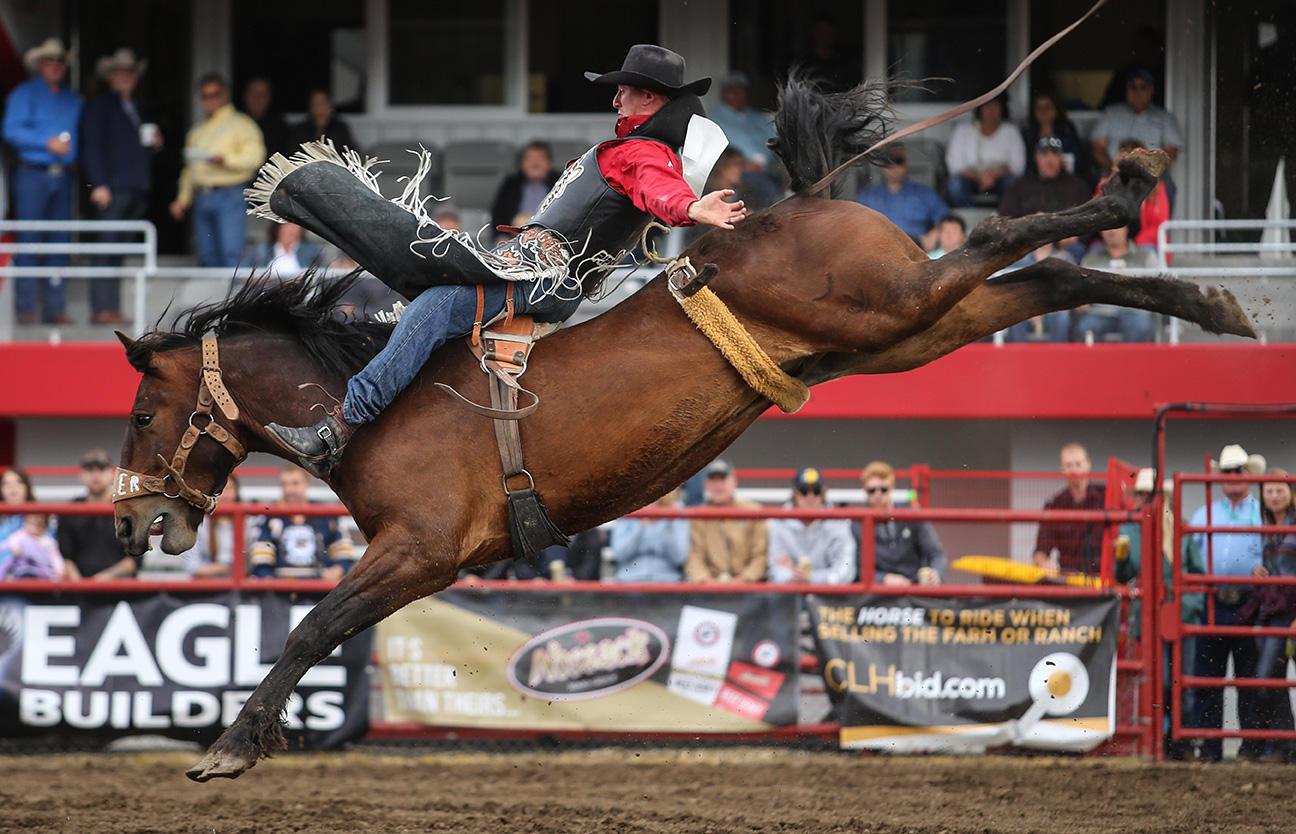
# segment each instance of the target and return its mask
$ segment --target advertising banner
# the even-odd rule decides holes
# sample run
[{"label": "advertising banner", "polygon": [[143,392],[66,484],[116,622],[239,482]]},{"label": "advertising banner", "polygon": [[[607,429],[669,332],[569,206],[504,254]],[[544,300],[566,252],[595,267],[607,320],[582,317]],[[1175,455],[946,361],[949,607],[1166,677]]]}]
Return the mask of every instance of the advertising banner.
[{"label": "advertising banner", "polygon": [[522,591],[454,588],[406,607],[376,627],[386,720],[437,726],[539,730],[744,733],[797,723],[797,596],[789,594],[747,594],[588,592],[542,589]]},{"label": "advertising banner", "polygon": [[[55,597],[0,597],[0,737],[90,733],[110,737],[152,733],[209,744],[229,724],[278,656],[289,632],[323,595],[232,592],[185,595],[162,593],[136,596],[66,594]],[[284,722],[290,747],[330,748],[361,736],[368,730],[368,675],[371,640],[368,632],[353,638],[304,676],[289,702]]]},{"label": "advertising banner", "polygon": [[1092,749],[1114,734],[1117,600],[968,600],[886,596],[810,597],[806,599],[826,688],[841,719],[841,746],[898,752],[981,751],[990,746],[1010,745],[1051,750],[1083,751]]}]

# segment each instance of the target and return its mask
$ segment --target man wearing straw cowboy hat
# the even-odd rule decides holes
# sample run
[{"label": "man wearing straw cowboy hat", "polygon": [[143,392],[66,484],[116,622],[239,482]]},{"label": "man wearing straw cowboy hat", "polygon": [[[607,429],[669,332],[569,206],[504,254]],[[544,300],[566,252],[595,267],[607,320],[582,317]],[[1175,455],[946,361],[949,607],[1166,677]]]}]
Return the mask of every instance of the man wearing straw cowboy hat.
[{"label": "man wearing straw cowboy hat", "polygon": [[[1262,563],[1262,536],[1256,533],[1216,532],[1192,534],[1185,544],[1213,575],[1248,576]],[[1258,648],[1254,637],[1199,635],[1196,639],[1192,675],[1224,678],[1230,654],[1233,660],[1234,676],[1238,678],[1255,677],[1258,658]],[[1252,493],[1250,483],[1241,479],[1219,482],[1218,486],[1223,497],[1198,509],[1191,519],[1191,525],[1230,528],[1260,526],[1260,503]],[[1239,444],[1224,446],[1217,461],[1212,461],[1211,468],[1214,473],[1226,475],[1262,475],[1266,470],[1266,460],[1258,454],[1248,454]],[[1221,585],[1215,588],[1214,624],[1222,626],[1238,625],[1237,613],[1252,592],[1249,586]],[[1223,689],[1216,687],[1196,689],[1192,727],[1222,727],[1223,711]],[[1256,729],[1262,726],[1257,711],[1257,690],[1238,688],[1238,720],[1242,729]],[[1199,752],[1203,761],[1220,761],[1222,754],[1221,739],[1204,739]],[[1264,753],[1264,740],[1244,739],[1238,756],[1254,760]]]},{"label": "man wearing straw cowboy hat", "polygon": [[345,401],[320,422],[308,427],[269,426],[287,447],[299,453],[302,466],[325,478],[337,462],[354,426],[372,421],[410,383],[433,351],[449,339],[470,333],[476,321],[489,322],[509,306],[542,322],[565,321],[635,245],[654,217],[673,226],[707,224],[730,230],[747,215],[742,202],[726,203],[732,189],[703,193],[702,183],[726,142],[719,128],[704,119],[700,98],[710,86],[710,77],[686,83],[684,57],[657,45],[633,45],[619,71],[586,74],[588,81],[615,86],[616,138],[596,144],[567,168],[526,225],[492,251],[476,246],[471,236],[442,229],[429,217],[412,186],[405,197],[390,202],[381,198],[367,165],[352,153],[343,158],[330,146],[308,145],[290,160],[275,156],[248,193],[254,211],[279,222],[294,221],[332,242],[394,290],[412,300],[385,349],[348,383]]},{"label": "man wearing straw cowboy hat", "polygon": [[[134,96],[136,86],[147,65],[147,60],[137,58],[132,49],[123,47],[96,63],[97,74],[108,83],[108,89],[86,104],[83,119],[83,170],[97,218],[104,220],[137,220],[146,218],[152,182],[152,162],[154,150],[162,143],[157,127],[147,120],[141,104]],[[90,286],[91,322],[99,324],[125,324],[120,311],[120,278],[93,279]],[[95,257],[95,266],[121,266],[122,256],[100,256]],[[131,233],[110,233],[100,235],[103,241],[128,241],[136,238]]]},{"label": "man wearing straw cowboy hat", "polygon": [[[70,220],[72,207],[72,168],[78,160],[77,133],[82,104],[80,96],[65,86],[69,54],[59,39],[51,37],[25,53],[24,62],[33,77],[15,87],[9,96],[0,133],[17,154],[19,164],[13,175],[12,192],[16,220]],[[34,323],[39,299],[43,295],[43,318],[46,323],[63,324],[70,322],[66,315],[62,280],[58,276],[42,279],[23,277],[15,279],[15,305],[18,324]],[[70,242],[69,233],[19,232],[15,240],[21,244]],[[40,256],[33,253],[15,254],[13,261],[15,267],[37,267]],[[45,265],[54,268],[68,265],[67,254],[45,255]]]}]

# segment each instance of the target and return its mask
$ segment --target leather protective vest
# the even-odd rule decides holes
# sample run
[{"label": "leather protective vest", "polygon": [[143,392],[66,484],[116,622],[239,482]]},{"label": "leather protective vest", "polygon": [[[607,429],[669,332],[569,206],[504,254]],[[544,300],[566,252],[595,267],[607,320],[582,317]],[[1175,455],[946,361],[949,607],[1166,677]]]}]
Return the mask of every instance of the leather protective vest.
[{"label": "leather protective vest", "polygon": [[637,208],[629,198],[614,189],[603,176],[598,166],[597,155],[599,149],[618,142],[639,141],[659,141],[648,137],[631,137],[601,143],[589,149],[565,170],[526,225],[544,227],[560,235],[572,250],[572,259],[568,266],[569,272],[580,281],[585,294],[594,291],[602,280],[638,241],[654,216]]}]

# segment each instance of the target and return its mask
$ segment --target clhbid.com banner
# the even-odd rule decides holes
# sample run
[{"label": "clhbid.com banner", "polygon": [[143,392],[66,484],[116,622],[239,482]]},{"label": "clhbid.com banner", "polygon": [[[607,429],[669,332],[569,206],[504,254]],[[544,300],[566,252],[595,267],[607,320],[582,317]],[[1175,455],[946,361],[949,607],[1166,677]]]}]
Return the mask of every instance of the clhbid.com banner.
[{"label": "clhbid.com banner", "polygon": [[435,726],[624,732],[754,732],[797,723],[797,596],[763,592],[747,594],[585,592],[542,590],[451,589],[408,606],[376,627],[386,720]]},{"label": "clhbid.com banner", "polygon": [[[0,597],[0,737],[91,734],[107,738],[152,733],[209,744],[230,723],[279,655],[288,634],[322,596],[229,591],[207,594],[103,595],[66,594],[55,597]],[[283,727],[291,747],[332,748],[367,733],[370,632],[352,638],[302,678],[288,704]]]},{"label": "clhbid.com banner", "polygon": [[1039,749],[1083,751],[1092,749],[1114,734],[1117,600],[965,600],[883,596],[825,597],[810,595],[807,602],[826,688],[841,718],[841,746],[901,752],[972,751],[1008,744]]}]

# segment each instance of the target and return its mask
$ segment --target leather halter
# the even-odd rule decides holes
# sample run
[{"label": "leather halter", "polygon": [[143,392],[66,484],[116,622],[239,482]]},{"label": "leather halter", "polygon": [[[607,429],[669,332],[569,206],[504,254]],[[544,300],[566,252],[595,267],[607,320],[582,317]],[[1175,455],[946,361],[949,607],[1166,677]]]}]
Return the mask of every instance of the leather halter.
[{"label": "leather halter", "polygon": [[[233,435],[216,421],[212,411],[215,404],[228,420],[238,420],[239,410],[223,381],[216,338],[209,337],[202,340],[202,363],[196,406],[188,421],[188,425],[170,462],[162,454],[157,456],[166,474],[159,476],[148,475],[117,467],[111,499],[114,503],[147,494],[160,494],[168,498],[180,498],[209,514],[216,508],[218,497],[196,490],[185,482],[184,473],[189,455],[200,437],[207,435],[219,443],[234,456],[236,466],[247,458],[246,450]],[[174,481],[173,492],[167,489],[168,480]],[[201,428],[195,423],[206,417],[206,422]]]}]

